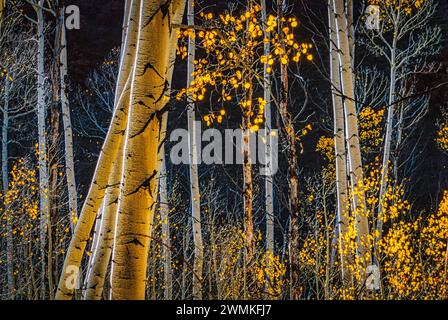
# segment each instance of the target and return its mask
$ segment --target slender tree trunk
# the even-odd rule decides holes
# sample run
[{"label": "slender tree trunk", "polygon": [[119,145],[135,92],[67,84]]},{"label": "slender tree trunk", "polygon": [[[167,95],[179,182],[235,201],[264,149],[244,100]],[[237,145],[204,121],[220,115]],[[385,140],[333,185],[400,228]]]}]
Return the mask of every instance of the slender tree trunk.
[{"label": "slender tree trunk", "polygon": [[[344,0],[334,0],[333,5],[335,10],[339,57],[341,69],[341,87],[344,100],[345,114],[346,136],[348,152],[348,159],[350,170],[350,176],[352,192],[352,200],[353,210],[356,221],[358,245],[358,255],[364,268],[370,264],[370,248],[368,219],[366,211],[363,181],[363,172],[360,143],[358,129],[358,119],[356,109],[354,89],[354,76],[352,67],[353,63],[350,54],[349,28],[346,15],[344,11]],[[361,270],[361,276],[364,277],[364,270]]]},{"label": "slender tree trunk", "polygon": [[49,291],[49,297],[52,301],[54,297],[54,287],[53,278],[54,274],[53,263],[53,244],[54,238],[52,225],[56,220],[58,216],[59,202],[60,197],[58,193],[58,187],[59,175],[58,171],[59,161],[58,151],[59,149],[60,111],[59,107],[60,97],[60,63],[61,37],[63,26],[61,18],[58,15],[55,30],[54,52],[51,69],[52,83],[52,99],[50,117],[50,132],[51,139],[48,144],[47,150],[49,167],[49,181],[50,189],[48,193],[49,201],[49,215],[47,227],[47,272]]},{"label": "slender tree trunk", "polygon": [[[272,129],[271,102],[271,79],[270,75],[267,71],[268,66],[266,63],[264,66],[263,80],[264,88],[264,99],[266,102],[264,113],[265,121],[266,145],[265,163],[271,166],[272,160],[272,147],[271,145],[272,141],[271,137]],[[265,192],[266,200],[265,198],[266,221],[266,250],[274,255],[274,216],[273,193],[273,171],[271,174],[267,174],[265,180]],[[263,29],[267,27],[267,15],[266,0],[261,0],[262,16]],[[270,41],[264,42],[264,56],[269,57],[271,50],[270,45]],[[270,40],[270,33],[266,32],[265,37]]]},{"label": "slender tree trunk", "polygon": [[38,129],[38,150],[40,201],[40,246],[41,268],[41,299],[45,299],[46,295],[46,274],[47,270],[46,261],[46,238],[48,231],[48,222],[50,218],[49,207],[49,181],[47,161],[47,153],[46,130],[45,120],[46,114],[45,89],[45,71],[44,67],[45,53],[45,42],[44,19],[43,12],[44,0],[40,0],[36,8],[38,28],[38,47],[37,62],[38,66],[37,85],[38,90],[37,105]]},{"label": "slender tree trunk", "polygon": [[91,269],[87,277],[87,284],[84,299],[87,300],[99,300],[102,298],[106,276],[113,248],[113,245],[115,230],[117,206],[119,197],[120,185],[120,180],[122,173],[122,167],[123,141],[119,149],[113,165],[113,169],[110,175],[107,189],[103,204],[103,209],[102,213],[101,226],[98,233],[98,242],[96,246],[91,264]]},{"label": "slender tree trunk", "polygon": [[[12,84],[9,79],[9,74],[5,79],[5,89],[3,111],[2,141],[2,180],[3,194],[7,193],[9,189],[9,173],[8,161],[9,159],[8,148],[9,140],[8,142],[9,118],[9,94],[12,87]],[[7,230],[6,243],[7,269],[8,297],[12,300],[16,299],[15,298],[14,263],[14,247],[12,229],[12,223],[10,219],[7,219]],[[4,208],[5,212],[8,208]]]},{"label": "slender tree trunk", "polygon": [[173,300],[172,289],[173,289],[172,272],[171,241],[170,235],[169,204],[167,182],[167,177],[166,160],[164,155],[160,171],[159,189],[160,205],[160,216],[162,227],[162,248],[164,272],[164,300]]},{"label": "slender tree trunk", "polygon": [[345,238],[349,223],[348,219],[349,217],[348,206],[347,167],[345,134],[344,115],[343,100],[341,96],[342,89],[339,69],[340,70],[337,47],[337,40],[335,18],[334,8],[332,0],[328,2],[329,18],[330,50],[330,72],[332,91],[334,122],[334,138],[336,169],[337,214],[338,241],[343,287],[346,288],[350,280],[350,274],[348,270],[349,260],[345,242]]},{"label": "slender tree trunk", "polygon": [[[299,270],[298,259],[299,235],[299,219],[298,186],[298,166],[297,159],[296,138],[292,116],[288,109],[289,97],[289,88],[288,69],[286,64],[281,64],[281,93],[279,110],[281,115],[283,132],[286,139],[288,163],[289,208],[290,214],[289,247],[290,279],[290,300],[298,300],[300,296]],[[282,29],[284,25],[281,23],[283,16],[283,12],[285,4],[284,0],[277,0],[278,20],[279,34],[283,33]]]},{"label": "slender tree trunk", "polygon": [[[253,257],[253,240],[254,236],[253,217],[253,187],[252,168],[250,144],[252,133],[250,127],[250,115],[252,112],[252,107],[248,105],[244,111],[242,129],[243,139],[242,143],[243,161],[243,169],[244,185],[243,189],[245,230],[246,242],[246,264],[250,264]],[[246,96],[246,101],[252,101],[252,88]]]},{"label": "slender tree trunk", "polygon": [[[194,110],[195,106],[190,94],[189,98],[187,114],[188,120],[189,142],[189,163],[190,185],[190,200],[192,213],[193,225],[194,258],[193,267],[193,299],[199,300],[202,299],[203,265],[203,260],[204,252],[202,234],[201,212],[200,209],[201,204],[198,171],[198,150],[196,132],[195,112]],[[189,37],[188,47],[187,84],[188,88],[194,80],[193,74],[195,70],[194,64],[196,47],[194,37]],[[188,0],[187,17],[189,27],[195,27],[194,16],[194,0]]]},{"label": "slender tree trunk", "polygon": [[66,175],[69,203],[69,212],[70,223],[72,234],[74,231],[75,225],[74,221],[78,214],[77,201],[77,193],[75,175],[73,145],[73,138],[72,127],[69,104],[66,91],[67,77],[67,45],[64,13],[65,9],[63,8],[60,14],[62,20],[61,39],[60,66],[60,93],[62,112],[62,117],[64,129],[65,162],[66,168]]},{"label": "slender tree trunk", "polygon": [[396,97],[396,48],[397,44],[396,41],[396,37],[394,36],[391,49],[390,71],[389,97],[388,102],[386,124],[386,129],[385,133],[382,166],[381,182],[380,187],[378,211],[377,229],[378,231],[378,239],[381,239],[383,228],[383,223],[381,216],[383,208],[382,204],[382,200],[387,189],[388,181],[389,164],[391,155],[391,152],[393,129],[394,111],[395,107],[394,105]]}]

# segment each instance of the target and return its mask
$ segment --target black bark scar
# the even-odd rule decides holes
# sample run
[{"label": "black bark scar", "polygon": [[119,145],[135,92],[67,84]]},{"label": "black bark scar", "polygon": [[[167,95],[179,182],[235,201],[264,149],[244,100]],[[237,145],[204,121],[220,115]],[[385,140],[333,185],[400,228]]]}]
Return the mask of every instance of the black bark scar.
[{"label": "black bark scar", "polygon": [[145,180],[132,192],[126,195],[127,196],[129,196],[135,194],[141,189],[148,190],[149,193],[152,198],[152,194],[151,190],[150,185],[151,180],[155,178],[157,174],[157,172],[155,169],[152,174]]}]

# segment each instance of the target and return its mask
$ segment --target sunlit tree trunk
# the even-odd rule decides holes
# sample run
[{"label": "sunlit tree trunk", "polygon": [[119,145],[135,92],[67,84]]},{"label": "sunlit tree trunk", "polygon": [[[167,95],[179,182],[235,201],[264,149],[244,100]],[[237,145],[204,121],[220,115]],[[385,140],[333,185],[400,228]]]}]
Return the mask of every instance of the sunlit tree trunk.
[{"label": "sunlit tree trunk", "polygon": [[366,212],[363,179],[363,172],[360,143],[358,128],[358,120],[355,102],[353,64],[351,55],[349,34],[350,34],[348,23],[343,0],[333,0],[333,5],[335,10],[339,57],[341,69],[341,85],[345,110],[346,141],[348,152],[348,159],[350,171],[350,176],[352,192],[352,202],[357,228],[358,250],[358,254],[365,267],[369,264],[370,256],[370,247],[368,235],[369,233],[368,219]]},{"label": "sunlit tree trunk", "polygon": [[128,16],[123,19],[127,22],[123,31],[125,40],[123,44],[123,48],[121,58],[119,75],[117,79],[117,86],[116,90],[114,112],[108,133],[100,153],[93,179],[88,193],[75,228],[75,232],[70,243],[66,256],[59,283],[56,299],[72,299],[74,287],[73,282],[74,275],[72,270],[79,270],[85,248],[88,240],[99,209],[106,191],[110,173],[126,130],[127,118],[129,107],[130,88],[131,78],[131,70],[136,48],[138,25],[138,20],[133,19],[138,13],[140,6],[140,1],[136,1],[128,0],[125,7],[129,7]]},{"label": "sunlit tree trunk", "polygon": [[171,23],[179,23],[185,7],[185,1],[150,1],[142,0],[140,10],[133,18],[139,21],[135,59],[132,73],[130,111],[128,115],[128,124],[125,135],[126,140],[123,161],[123,172],[121,182],[121,191],[119,202],[111,272],[111,299],[145,299],[147,261],[153,216],[156,199],[157,179],[160,166],[158,154],[160,147],[162,129],[159,113],[164,107],[169,99],[170,80],[169,75],[171,59],[176,48],[177,38],[176,32],[172,28]]},{"label": "sunlit tree trunk", "polygon": [[[193,223],[194,262],[193,263],[193,298],[199,300],[202,298],[203,265],[204,247],[203,249],[201,214],[200,207],[201,203],[198,173],[198,150],[196,133],[195,110],[194,112],[195,105],[190,94],[189,98],[187,114],[188,120],[189,142],[189,163],[190,185],[190,198]],[[195,69],[194,63],[196,47],[194,37],[190,36],[188,44],[187,87],[189,87],[194,79],[193,73]],[[188,0],[187,17],[189,27],[195,27],[194,16],[194,0]]]},{"label": "sunlit tree trunk", "polygon": [[[6,3],[6,0],[0,0],[0,20],[4,17],[3,16]],[[0,21],[0,25],[1,25],[1,21]]]},{"label": "sunlit tree trunk", "polygon": [[62,111],[62,117],[64,129],[65,162],[66,168],[66,176],[68,192],[68,198],[70,215],[69,215],[72,234],[74,231],[75,224],[74,221],[78,214],[77,201],[77,196],[76,183],[74,169],[73,139],[72,126],[69,104],[67,95],[67,49],[66,31],[64,17],[64,9],[62,9],[60,15],[62,20],[61,37],[60,66],[60,95]]},{"label": "sunlit tree trunk", "polygon": [[89,300],[100,300],[103,295],[104,285],[109,264],[112,252],[115,230],[116,216],[120,187],[120,182],[122,171],[123,139],[121,145],[118,151],[116,159],[114,161],[113,168],[109,177],[109,181],[105,197],[104,198],[102,208],[103,206],[100,229],[97,235],[98,239],[93,254],[90,270],[87,276],[87,286],[86,284],[84,299]]},{"label": "sunlit tree trunk", "polygon": [[335,150],[336,172],[337,211],[337,218],[339,249],[341,268],[343,283],[343,289],[349,283],[350,277],[348,270],[349,261],[345,241],[349,222],[348,204],[347,167],[344,117],[343,100],[341,96],[341,86],[339,62],[338,56],[335,17],[333,4],[333,0],[330,0],[328,4],[329,19],[330,49],[330,72],[332,91],[332,96],[334,120],[334,142]]},{"label": "sunlit tree trunk", "polygon": [[160,164],[159,155],[161,132],[160,112],[168,100],[173,60],[177,38],[170,24],[179,23],[185,6],[185,0],[167,1],[132,0],[131,4],[127,3],[125,8],[129,8],[128,23],[124,30],[126,34],[117,86],[114,116],[99,159],[93,181],[67,254],[58,288],[58,299],[69,299],[73,294],[73,288],[69,285],[70,279],[69,266],[79,267],[96,215],[107,187],[108,179],[122,139],[124,142],[122,175],[120,181],[120,194],[117,207],[117,214],[111,271],[111,299],[145,299],[145,289],[148,251],[155,200],[156,183]]}]

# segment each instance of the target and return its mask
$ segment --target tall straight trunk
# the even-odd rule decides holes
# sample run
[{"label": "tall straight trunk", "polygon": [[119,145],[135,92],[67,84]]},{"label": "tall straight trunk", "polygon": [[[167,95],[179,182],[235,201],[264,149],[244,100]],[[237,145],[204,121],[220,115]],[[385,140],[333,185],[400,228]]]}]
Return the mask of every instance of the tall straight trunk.
[{"label": "tall straight trunk", "polygon": [[[9,81],[9,74],[5,79],[5,89],[3,111],[2,141],[2,180],[3,194],[7,193],[9,189],[9,173],[8,161],[9,159],[8,148],[9,140],[8,142],[9,118],[9,103],[10,91],[13,84]],[[7,219],[6,253],[7,259],[7,273],[8,293],[8,297],[13,300],[15,297],[14,265],[14,251],[11,219]],[[2,208],[6,211],[8,208]]]},{"label": "tall straight trunk", "polygon": [[[196,133],[195,110],[194,112],[195,105],[190,94],[189,98],[187,114],[188,120],[189,142],[189,164],[190,186],[190,200],[192,213],[193,225],[194,262],[193,263],[193,299],[199,300],[202,299],[203,265],[203,260],[204,252],[202,234],[201,212],[200,209],[201,204],[198,171],[198,150]],[[195,70],[194,64],[196,47],[195,42],[195,38],[190,36],[188,44],[187,87],[189,87],[194,79],[193,74]],[[188,0],[187,9],[187,19],[189,28],[195,26],[194,18],[194,0]]]},{"label": "tall straight trunk", "polygon": [[72,127],[69,104],[67,96],[67,90],[66,86],[67,82],[67,45],[65,24],[64,15],[65,10],[64,7],[61,11],[60,16],[62,20],[61,39],[60,64],[60,94],[64,132],[65,161],[66,179],[68,192],[69,212],[70,223],[72,234],[74,231],[75,225],[74,221],[78,214],[77,201],[77,195],[74,164],[73,139]]},{"label": "tall straight trunk", "polygon": [[169,98],[173,59],[177,41],[177,36],[170,23],[180,22],[185,6],[185,1],[156,1],[142,0],[139,12],[132,17],[138,21],[136,54],[132,72],[130,109],[125,136],[126,140],[123,161],[123,169],[119,202],[111,272],[111,299],[133,299],[140,300],[145,298],[147,275],[148,252],[152,228],[152,223],[156,200],[157,180],[160,166],[159,155],[162,131],[160,113],[164,108]]},{"label": "tall straight trunk", "polygon": [[[363,181],[363,172],[360,143],[358,128],[358,120],[355,102],[353,64],[351,55],[349,34],[350,34],[346,13],[344,11],[344,0],[333,0],[333,5],[335,10],[337,39],[338,39],[339,61],[341,68],[341,85],[345,111],[346,140],[348,151],[348,159],[350,170],[350,177],[352,192],[352,205],[357,227],[358,251],[358,255],[364,268],[370,264],[370,242],[368,237],[369,233],[368,217],[366,215],[366,211]],[[364,276],[364,270],[360,272]]]},{"label": "tall straight trunk", "polygon": [[60,99],[60,61],[61,37],[63,26],[61,18],[57,15],[57,22],[55,28],[54,55],[53,56],[51,70],[52,94],[52,99],[50,117],[50,139],[47,147],[49,172],[49,182],[50,188],[48,193],[49,199],[49,215],[47,227],[48,231],[47,236],[47,273],[50,299],[54,299],[53,266],[54,261],[53,258],[53,233],[52,226],[58,216],[58,203],[60,198],[58,192],[59,172],[58,174],[59,158],[57,155],[59,150],[60,124],[60,111],[59,107]]},{"label": "tall straight trunk", "polygon": [[[274,216],[273,193],[273,172],[268,172],[265,179],[265,190],[266,230],[266,250],[274,255]],[[266,152],[265,157],[267,161],[264,162],[270,166],[272,163],[272,141],[271,137],[272,129],[271,102],[271,79],[270,75],[267,71],[268,65],[264,65],[263,79],[264,99],[266,102],[264,113],[265,121],[266,143]],[[262,18],[262,22],[263,28],[267,28],[267,15],[266,0],[261,0]],[[271,50],[270,41],[264,42],[264,56],[269,57]],[[266,32],[265,37],[270,40],[270,33]]]},{"label": "tall straight trunk", "polygon": [[[282,127],[286,141],[286,145],[288,160],[288,175],[289,197],[290,224],[289,235],[289,253],[290,275],[290,300],[296,300],[300,298],[299,278],[298,251],[299,243],[299,228],[298,177],[298,168],[297,157],[296,138],[292,116],[288,109],[289,97],[289,88],[288,69],[286,64],[281,64],[281,74],[280,72],[281,88],[280,105],[279,109],[282,121]],[[284,0],[277,0],[278,20],[279,34],[283,34],[282,28],[283,28],[282,20],[285,3]]]},{"label": "tall straight trunk", "polygon": [[48,222],[50,217],[49,206],[49,181],[47,161],[46,124],[45,123],[46,112],[45,91],[45,71],[44,67],[45,59],[45,42],[44,19],[43,12],[44,0],[40,0],[37,7],[35,8],[37,15],[38,52],[37,57],[38,70],[37,71],[37,106],[38,128],[38,156],[39,172],[40,222],[40,246],[41,268],[41,299],[45,299],[46,295],[46,274],[47,270],[46,261],[46,238],[48,231]]},{"label": "tall straight trunk", "polygon": [[332,0],[330,0],[328,5],[330,44],[330,72],[334,121],[334,142],[335,150],[336,172],[337,211],[337,229],[341,268],[341,272],[344,288],[349,284],[350,278],[350,274],[348,270],[349,259],[346,253],[345,236],[346,236],[349,222],[348,201],[347,167],[344,116],[343,100],[340,94],[342,92],[340,74],[340,70],[337,47],[337,40],[335,18],[334,9]]},{"label": "tall straight trunk", "polygon": [[[251,144],[253,136],[251,119],[253,112],[253,80],[254,76],[252,70],[245,69],[243,73],[243,77],[250,85],[250,87],[245,94],[246,105],[242,111],[242,148],[243,170],[243,199],[244,227],[246,242],[245,267],[247,271],[243,273],[246,275],[252,276],[250,265],[253,259],[254,232],[253,219],[253,184],[251,150]],[[244,59],[246,65],[253,65],[253,57],[249,56]],[[247,280],[245,276],[244,294],[247,299]],[[252,9],[253,2],[249,0],[247,2],[248,9]],[[246,28],[249,29],[249,21],[246,21]],[[248,35],[246,40],[249,41]],[[246,31],[247,36],[249,32]]]},{"label": "tall straight trunk", "polygon": [[[250,127],[250,115],[252,112],[252,104],[247,106],[245,110],[243,110],[242,129],[242,142],[243,164],[243,196],[244,204],[243,202],[244,214],[244,224],[246,240],[246,268],[253,258],[253,240],[254,236],[253,217],[253,185],[251,151],[250,146],[252,133]],[[246,101],[252,101],[253,97],[252,90],[251,88],[246,95]]]},{"label": "tall straight trunk", "polygon": [[166,159],[163,153],[163,159],[162,164],[160,170],[159,191],[160,203],[159,207],[160,211],[160,217],[162,225],[162,248],[164,276],[164,300],[173,300],[172,289],[173,289],[172,272],[171,242],[170,233],[169,206],[168,194],[167,179]]},{"label": "tall straight trunk", "polygon": [[386,124],[382,164],[382,169],[380,189],[379,197],[378,214],[377,227],[379,240],[381,238],[383,229],[383,222],[380,218],[383,209],[382,200],[387,189],[387,180],[389,169],[389,165],[391,154],[391,150],[393,131],[393,124],[395,107],[396,93],[396,59],[397,41],[396,37],[398,30],[394,34],[391,47],[390,64],[390,72],[389,77],[390,77],[388,102]]}]

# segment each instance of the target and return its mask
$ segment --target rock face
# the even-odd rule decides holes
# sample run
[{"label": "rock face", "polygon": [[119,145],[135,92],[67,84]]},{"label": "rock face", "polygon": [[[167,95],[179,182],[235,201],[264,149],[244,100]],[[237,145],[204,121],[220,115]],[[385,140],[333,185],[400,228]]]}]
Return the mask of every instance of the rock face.
[{"label": "rock face", "polygon": [[80,11],[81,23],[80,30],[68,30],[68,46],[69,72],[72,83],[83,83],[88,73],[101,63],[109,51],[113,48],[120,45],[121,37],[121,29],[123,17],[124,5],[124,0],[73,0],[69,3],[80,7]]}]

